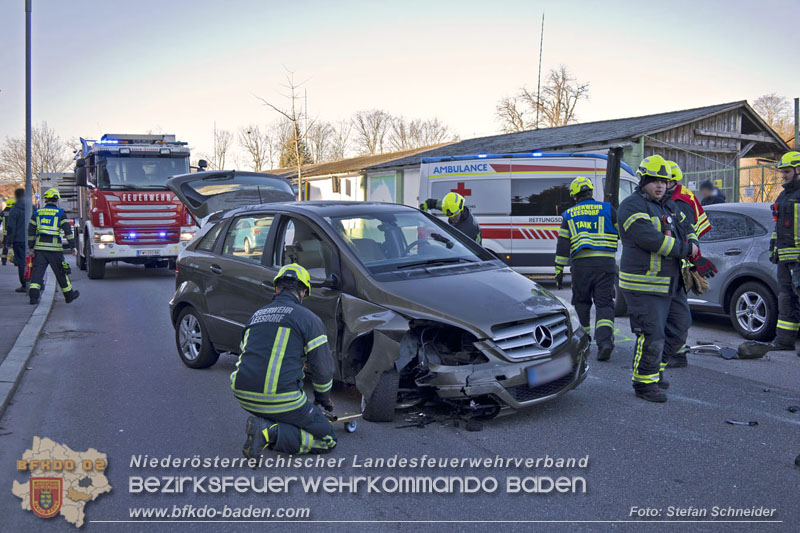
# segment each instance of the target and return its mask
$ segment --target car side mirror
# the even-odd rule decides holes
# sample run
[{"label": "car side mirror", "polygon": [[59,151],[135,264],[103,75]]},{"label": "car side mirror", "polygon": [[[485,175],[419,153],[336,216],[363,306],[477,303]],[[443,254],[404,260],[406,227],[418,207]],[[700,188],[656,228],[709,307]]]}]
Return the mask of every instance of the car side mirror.
[{"label": "car side mirror", "polygon": [[311,284],[312,288],[321,288],[338,289],[340,284],[339,278],[336,274],[330,273],[325,280],[316,280],[312,279]]},{"label": "car side mirror", "polygon": [[76,181],[76,185],[80,187],[87,187],[87,177],[85,165],[85,159],[78,159],[76,163],[75,173]]}]

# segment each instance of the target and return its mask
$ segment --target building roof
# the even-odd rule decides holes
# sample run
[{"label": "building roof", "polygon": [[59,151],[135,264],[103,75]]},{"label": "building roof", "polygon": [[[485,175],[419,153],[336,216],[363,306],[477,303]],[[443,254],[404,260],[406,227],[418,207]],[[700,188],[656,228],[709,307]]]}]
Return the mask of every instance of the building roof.
[{"label": "building roof", "polygon": [[[313,164],[303,166],[303,178],[324,177],[351,173],[358,174],[365,168],[417,155],[421,155],[432,150],[453,144],[453,142],[448,142],[401,151],[359,156],[337,161]],[[291,180],[296,178],[297,169],[293,167],[265,171],[271,174],[276,174]]]},{"label": "building roof", "polygon": [[[650,135],[741,107],[753,122],[764,128],[775,139],[775,143],[783,148],[785,143],[744,100],[735,102],[684,110],[642,116],[584,123],[470,139],[454,143],[426,152],[423,156],[428,157],[482,154],[491,154],[548,151],[584,151],[599,147],[630,144],[643,135]],[[407,157],[374,164],[366,170],[374,170],[420,164],[421,154],[413,154]]]}]

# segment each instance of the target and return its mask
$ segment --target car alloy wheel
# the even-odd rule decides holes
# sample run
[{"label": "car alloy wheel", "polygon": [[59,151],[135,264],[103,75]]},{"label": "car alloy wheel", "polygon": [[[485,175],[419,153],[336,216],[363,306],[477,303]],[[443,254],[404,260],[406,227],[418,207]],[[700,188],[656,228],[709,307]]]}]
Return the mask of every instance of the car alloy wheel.
[{"label": "car alloy wheel", "polygon": [[186,360],[193,361],[198,358],[202,345],[202,332],[199,321],[193,314],[186,314],[182,319],[179,326],[179,341],[182,353]]},{"label": "car alloy wheel", "polygon": [[747,291],[741,294],[736,302],[736,317],[742,329],[749,333],[755,334],[763,329],[767,322],[767,305],[763,298],[756,292]]}]

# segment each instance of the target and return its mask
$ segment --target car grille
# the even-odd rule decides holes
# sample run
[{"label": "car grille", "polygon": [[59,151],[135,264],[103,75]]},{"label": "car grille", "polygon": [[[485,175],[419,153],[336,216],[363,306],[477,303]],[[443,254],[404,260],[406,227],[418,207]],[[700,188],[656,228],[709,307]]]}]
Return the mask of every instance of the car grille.
[{"label": "car grille", "polygon": [[548,355],[568,341],[569,334],[568,317],[561,313],[556,313],[529,321],[508,325],[494,326],[493,331],[493,341],[497,347],[501,349],[510,360],[519,360],[539,356]]},{"label": "car grille", "polygon": [[575,378],[578,365],[573,365],[572,371],[562,377],[551,382],[542,384],[535,387],[530,387],[526,384],[510,387],[506,389],[511,396],[518,402],[525,402],[549,396],[557,393],[570,384]]}]

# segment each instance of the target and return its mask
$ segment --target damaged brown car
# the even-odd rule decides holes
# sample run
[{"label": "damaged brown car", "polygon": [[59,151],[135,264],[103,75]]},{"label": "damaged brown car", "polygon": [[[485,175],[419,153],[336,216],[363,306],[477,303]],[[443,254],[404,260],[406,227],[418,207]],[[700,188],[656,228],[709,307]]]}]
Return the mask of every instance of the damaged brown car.
[{"label": "damaged brown car", "polygon": [[173,178],[167,183],[199,220],[204,217],[202,228],[179,258],[175,293],[169,304],[181,361],[193,369],[212,366],[222,352],[237,353],[243,328],[254,311],[272,301],[272,279],[282,265],[295,262],[309,269],[313,290],[303,303],[324,320],[336,365],[336,380],[358,387],[366,420],[391,421],[396,407],[434,400],[493,416],[506,408],[518,409],[555,398],[578,386],[586,377],[589,339],[569,306],[536,283],[510,269],[496,257],[438,218],[403,205],[359,202],[290,202],[291,187],[278,176],[230,172],[190,174]]}]

